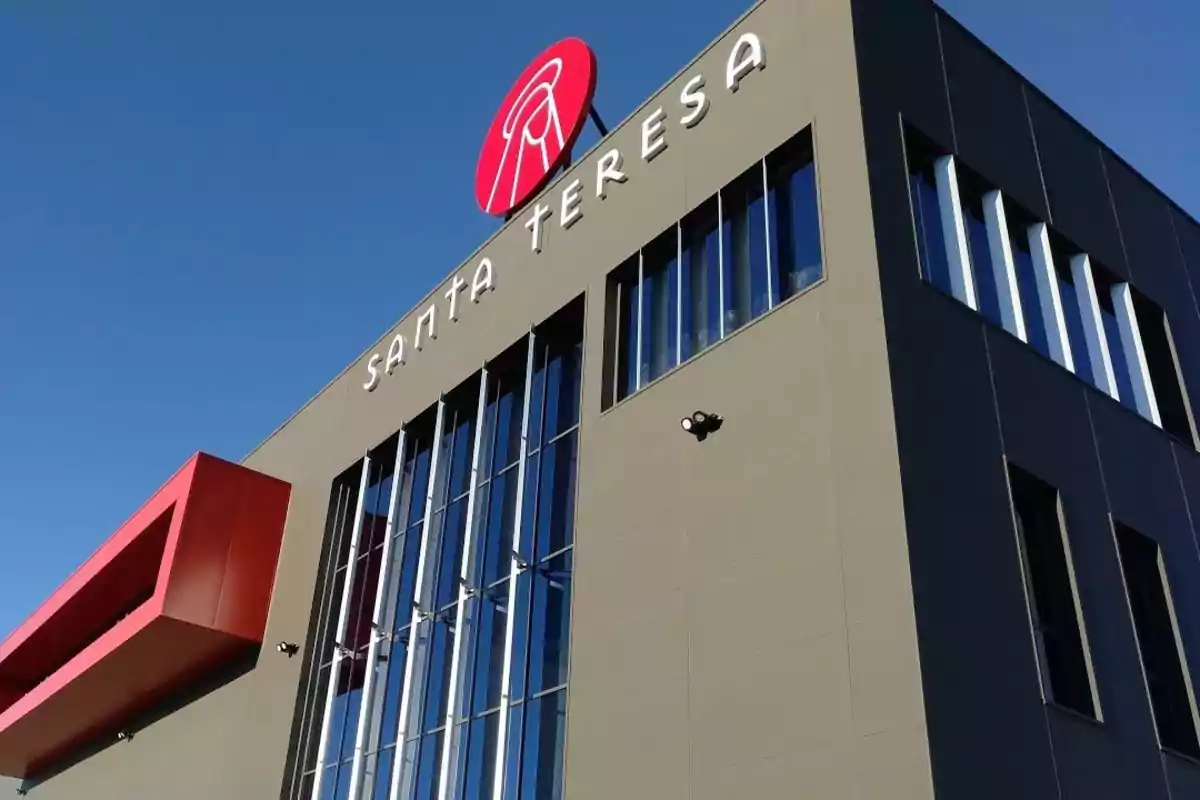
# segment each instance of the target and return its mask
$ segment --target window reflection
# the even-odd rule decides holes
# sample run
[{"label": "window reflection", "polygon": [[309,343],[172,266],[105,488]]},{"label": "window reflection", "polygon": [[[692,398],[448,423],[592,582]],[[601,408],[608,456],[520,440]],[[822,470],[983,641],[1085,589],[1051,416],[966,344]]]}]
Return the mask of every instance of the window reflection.
[{"label": "window reflection", "polygon": [[640,250],[608,276],[604,355],[604,408],[622,400],[822,278],[823,270],[816,178],[810,131],[805,130],[752,167]]}]

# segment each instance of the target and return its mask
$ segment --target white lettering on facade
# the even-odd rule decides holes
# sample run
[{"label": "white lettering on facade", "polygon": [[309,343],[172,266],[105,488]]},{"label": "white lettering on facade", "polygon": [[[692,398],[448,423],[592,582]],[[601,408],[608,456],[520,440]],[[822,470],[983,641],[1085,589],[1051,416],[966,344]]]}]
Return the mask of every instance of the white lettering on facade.
[{"label": "white lettering on facade", "polygon": [[420,352],[423,348],[422,334],[423,326],[429,340],[434,340],[437,338],[436,327],[436,305],[430,305],[428,309],[421,315],[417,321],[417,328],[414,340],[414,348]]},{"label": "white lettering on facade", "polygon": [[628,178],[620,169],[623,159],[619,149],[613,148],[606,153],[598,160],[597,167],[596,197],[604,200],[607,196],[605,186],[606,182],[624,183]]},{"label": "white lettering on facade", "polygon": [[680,101],[683,106],[691,110],[680,119],[681,124],[687,128],[692,128],[701,122],[708,112],[710,105],[706,94],[701,90],[706,84],[705,78],[698,74],[690,79],[685,85],[680,94]]},{"label": "white lettering on facade", "polygon": [[493,266],[491,260],[487,258],[483,258],[477,268],[472,282],[471,291],[471,302],[476,305],[484,293],[494,289],[493,272]]},{"label": "white lettering on facade", "polygon": [[367,364],[369,378],[367,382],[363,384],[363,388],[368,392],[372,392],[377,386],[379,382],[380,376],[377,366],[382,357],[380,354],[377,353],[372,355]]},{"label": "white lettering on facade", "polygon": [[[766,55],[762,42],[755,33],[743,33],[734,43],[727,58],[725,76],[726,89],[736,94],[744,79],[756,70],[766,69]],[[687,80],[678,95],[682,113],[677,122],[685,129],[694,128],[704,120],[711,108],[711,98],[705,93],[706,79],[702,74],[696,74]],[[372,353],[366,364],[368,380],[361,385],[368,392],[374,391],[384,378],[406,363],[407,338],[397,333],[392,339],[386,353]],[[658,106],[640,124],[641,157],[649,163],[668,148],[669,112]],[[609,184],[624,184],[629,178],[623,170],[623,154],[614,146],[596,160],[595,195],[598,200],[607,199]],[[560,228],[569,230],[584,217],[585,182],[576,177],[561,191]],[[481,259],[470,282],[470,301],[475,304],[496,287],[492,260],[486,257]],[[539,254],[543,248],[544,222],[554,214],[550,204],[535,203],[525,227],[531,234],[531,251]],[[413,344],[418,352],[437,337],[437,307],[431,303],[419,316]],[[458,322],[460,311],[458,301],[468,284],[460,272],[450,280],[443,295],[449,303],[448,320]],[[498,182],[492,194],[512,190]],[[538,112],[552,116],[553,108],[543,105]],[[543,140],[536,137],[532,143],[535,150],[543,144]]]},{"label": "white lettering on facade", "polygon": [[465,280],[456,274],[452,280],[450,287],[445,294],[450,304],[448,318],[451,322],[457,322],[458,318],[457,309],[457,302],[459,293],[468,285]]},{"label": "white lettering on facade", "polygon": [[549,206],[540,203],[535,203],[533,214],[529,221],[525,223],[525,228],[531,231],[531,250],[535,253],[540,253],[542,249],[542,222],[550,216],[552,212]]},{"label": "white lettering on facade", "polygon": [[406,338],[401,334],[397,334],[393,339],[389,346],[385,363],[385,374],[390,375],[396,367],[402,366],[405,362],[406,355],[405,351],[406,345]]},{"label": "white lettering on facade", "polygon": [[726,71],[726,86],[729,91],[736,92],[740,87],[740,81],[755,68],[762,70],[766,65],[765,54],[759,37],[752,33],[744,33],[736,42],[729,56]]},{"label": "white lettering on facade", "polygon": [[663,108],[659,107],[648,117],[642,122],[641,131],[641,152],[643,160],[650,162],[668,147],[665,135],[665,125],[666,113]]},{"label": "white lettering on facade", "polygon": [[577,178],[570,183],[562,193],[562,209],[560,217],[560,226],[565,229],[569,229],[582,218],[583,214],[581,207],[583,181]]}]

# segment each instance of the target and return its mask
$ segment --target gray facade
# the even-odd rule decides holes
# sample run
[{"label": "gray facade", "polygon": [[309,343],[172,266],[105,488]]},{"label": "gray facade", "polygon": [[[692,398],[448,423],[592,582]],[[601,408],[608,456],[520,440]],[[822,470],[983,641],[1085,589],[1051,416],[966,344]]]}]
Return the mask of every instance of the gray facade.
[{"label": "gray facade", "polygon": [[[245,465],[292,483],[292,496],[265,641],[302,641],[309,630],[333,481],[363,456],[573,299],[584,296],[584,335],[564,794],[570,800],[760,796],[843,798],[1176,798],[1200,795],[1200,763],[1160,750],[1110,519],[1132,526],[1160,544],[1187,662],[1200,665],[1200,459],[1194,445],[1172,437],[922,280],[907,178],[903,119],[1165,310],[1184,385],[1200,391],[1200,323],[1193,283],[1200,280],[1200,226],[949,18],[924,0],[763,0],[540,195],[553,210],[536,253],[523,210],[406,317],[244,460]],[[604,403],[607,281],[612,270],[790,138],[812,126],[824,278],[610,408]],[[284,658],[266,646],[257,657],[154,716],[131,741],[104,747],[25,787],[38,798],[286,798],[306,657]],[[1007,459],[1059,489],[1102,720],[1087,720],[1044,702],[1005,469]],[[759,35],[767,60],[732,92],[723,86],[732,46],[747,31]],[[483,257],[493,263],[495,288],[448,316],[456,275],[470,284]],[[408,338],[405,363],[367,392],[368,365],[400,332]],[[694,128],[681,125],[680,91],[701,72],[712,108]],[[643,119],[664,107],[668,147],[648,163],[640,157]],[[679,419],[697,408],[718,412],[726,424],[701,444],[680,431]],[[584,182],[583,218],[567,230],[558,225],[560,193],[577,177]],[[594,195],[597,158],[619,147],[627,180]],[[436,339],[417,321],[435,303]]]}]

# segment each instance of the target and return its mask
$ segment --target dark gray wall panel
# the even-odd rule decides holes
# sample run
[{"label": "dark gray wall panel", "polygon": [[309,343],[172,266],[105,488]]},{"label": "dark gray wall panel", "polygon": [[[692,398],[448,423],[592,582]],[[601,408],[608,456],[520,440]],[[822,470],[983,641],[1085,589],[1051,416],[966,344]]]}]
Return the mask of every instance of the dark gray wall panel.
[{"label": "dark gray wall panel", "polygon": [[1046,218],[1046,204],[1033,137],[1025,104],[1022,83],[1018,75],[950,17],[940,13],[939,22],[957,151],[963,162],[1039,217]]},{"label": "dark gray wall panel", "polygon": [[[1166,567],[1185,651],[1192,670],[1192,681],[1195,686],[1195,667],[1200,664],[1200,567],[1188,504],[1180,477],[1192,465],[1185,462],[1178,467],[1170,438],[1116,404],[1100,399],[1090,404],[1112,514],[1115,519],[1133,527],[1159,544]],[[1150,703],[1141,687],[1145,703]]]},{"label": "dark gray wall panel", "polygon": [[949,148],[953,143],[950,115],[946,94],[935,8],[931,3],[917,2],[898,3],[893,0],[855,0],[852,8],[860,76],[860,81],[887,96],[893,114],[899,114],[937,142]]},{"label": "dark gray wall panel", "polygon": [[1169,755],[1165,759],[1169,782],[1173,798],[1193,798],[1200,797],[1200,765],[1189,760]]},{"label": "dark gray wall panel", "polygon": [[1061,232],[1117,274],[1127,278],[1128,272],[1104,170],[1100,146],[1089,133],[1033,88],[1026,88],[1026,97],[1038,148],[1042,172],[1049,200],[1053,224]]},{"label": "dark gray wall panel", "polygon": [[1161,305],[1167,305],[1172,296],[1177,294],[1182,298],[1187,296],[1186,270],[1183,265],[1171,218],[1170,206],[1153,188],[1121,161],[1106,152],[1105,164],[1127,257],[1131,278],[1134,285]]},{"label": "dark gray wall panel", "polygon": [[894,389],[921,657],[935,779],[939,798],[1049,798],[1056,783],[1030,636],[984,344],[982,323],[972,312],[919,283],[901,305],[889,303],[889,342],[898,379]]},{"label": "dark gray wall panel", "polygon": [[1194,291],[1200,288],[1200,223],[1195,220],[1178,208],[1172,207],[1171,212],[1177,239],[1189,276]]},{"label": "dark gray wall panel", "polygon": [[1120,566],[1116,556],[1101,473],[1088,412],[1088,396],[1104,401],[1083,383],[1018,340],[1002,331],[990,329],[988,339],[1006,455],[1011,461],[1059,489],[1104,724],[1087,722],[1070,712],[1047,707],[1048,720],[1054,741],[1054,754],[1064,798],[1086,800],[1105,797],[1167,799],[1151,716],[1145,701],[1139,662],[1121,584]]}]

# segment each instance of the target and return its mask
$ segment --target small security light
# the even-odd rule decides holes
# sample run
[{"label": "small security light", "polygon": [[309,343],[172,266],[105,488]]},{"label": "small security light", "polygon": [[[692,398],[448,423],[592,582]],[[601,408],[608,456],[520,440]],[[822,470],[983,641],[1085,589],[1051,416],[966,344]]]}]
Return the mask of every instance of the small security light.
[{"label": "small security light", "polygon": [[285,641],[282,641],[277,644],[276,649],[278,653],[286,655],[291,658],[297,654],[299,650],[299,646],[298,644]]},{"label": "small security light", "polygon": [[680,420],[681,428],[686,432],[695,436],[698,441],[703,441],[709,433],[714,432],[720,428],[723,420],[718,414],[698,410]]},{"label": "small security light", "polygon": [[123,730],[117,733],[116,737],[117,741],[122,742],[126,742],[131,741],[134,735],[131,731]]}]

